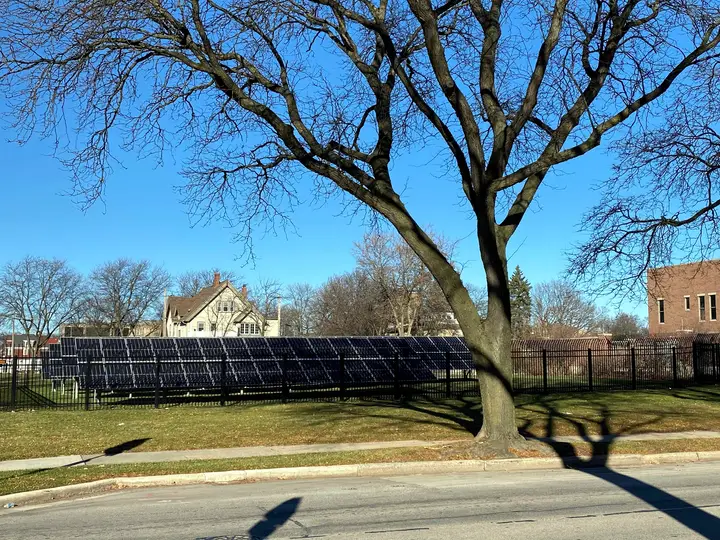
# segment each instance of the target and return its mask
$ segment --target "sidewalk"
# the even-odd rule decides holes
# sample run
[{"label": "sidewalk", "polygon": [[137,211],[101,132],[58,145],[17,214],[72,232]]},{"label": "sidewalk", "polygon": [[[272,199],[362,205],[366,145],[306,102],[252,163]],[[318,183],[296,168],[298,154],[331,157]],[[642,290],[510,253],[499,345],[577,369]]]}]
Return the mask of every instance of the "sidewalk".
[{"label": "sidewalk", "polygon": [[[141,452],[130,452],[113,455],[98,454],[94,455],[77,455],[5,461],[0,462],[0,471],[47,469],[73,466],[145,463],[196,460],[224,459],[335,452],[371,450],[394,448],[430,447],[460,442],[456,440],[432,441],[409,440],[404,441],[322,444],[283,446],[263,446],[217,449]],[[689,439],[713,439],[720,438],[720,432],[702,431],[687,431],[689,432],[657,433],[617,436],[592,436],[585,438],[578,436],[562,436],[551,438],[537,438],[541,441],[574,442],[590,441],[595,442],[630,441],[676,440]]]}]

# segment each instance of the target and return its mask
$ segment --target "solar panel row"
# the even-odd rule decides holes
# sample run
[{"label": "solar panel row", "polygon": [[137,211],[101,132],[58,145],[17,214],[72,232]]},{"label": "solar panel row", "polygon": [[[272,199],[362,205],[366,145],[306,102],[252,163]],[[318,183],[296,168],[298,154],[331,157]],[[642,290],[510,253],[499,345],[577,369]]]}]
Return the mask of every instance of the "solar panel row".
[{"label": "solar panel row", "polygon": [[[473,369],[470,354],[461,338],[425,337],[393,338],[381,337],[300,338],[61,338],[59,357],[49,360],[45,371],[48,378],[76,377],[93,389],[130,389],[153,388],[159,380],[160,388],[213,388],[222,385],[222,362],[226,360],[225,385],[230,386],[276,386],[282,384],[284,367],[286,382],[292,385],[323,385],[377,383],[392,383],[397,378],[403,381],[429,381],[441,379],[449,361],[451,369]],[[91,359],[89,378],[86,372],[87,359]]]}]

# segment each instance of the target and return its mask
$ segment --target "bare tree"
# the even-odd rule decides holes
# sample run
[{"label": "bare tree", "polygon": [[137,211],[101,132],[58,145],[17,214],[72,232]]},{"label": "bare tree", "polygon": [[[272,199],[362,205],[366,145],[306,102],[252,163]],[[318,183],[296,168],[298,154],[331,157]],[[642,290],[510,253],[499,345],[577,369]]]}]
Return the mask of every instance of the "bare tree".
[{"label": "bare tree", "polygon": [[535,287],[532,299],[534,326],[535,333],[541,337],[552,338],[565,338],[574,337],[595,331],[599,328],[600,320],[598,312],[595,306],[584,298],[583,294],[569,282],[556,280],[539,284]]},{"label": "bare tree", "polygon": [[[646,128],[648,115],[673,115],[675,101],[702,108],[708,87],[695,76],[715,61],[720,37],[718,6],[715,0],[666,1],[629,0],[505,2],[501,0],[410,0],[406,2],[330,0],[131,0],[120,2],[84,0],[59,4],[51,0],[0,0],[4,23],[0,39],[0,81],[16,114],[15,128],[21,140],[36,132],[54,137],[68,120],[86,137],[65,162],[74,169],[76,192],[89,201],[101,195],[109,172],[112,135],[123,133],[125,147],[139,146],[144,153],[188,142],[195,151],[187,169],[187,201],[198,218],[225,217],[245,240],[264,217],[282,223],[295,199],[295,185],[309,174],[348,195],[389,221],[433,274],[458,319],[478,369],[484,419],[479,437],[505,443],[518,438],[512,394],[511,332],[506,249],[550,169],[599,147],[604,139],[632,136]],[[460,189],[472,214],[488,290],[488,315],[482,320],[458,272],[409,211],[393,179],[391,163],[398,154],[416,152],[418,146],[438,148],[457,184],[433,182],[429,190]],[[79,110],[71,118],[65,114],[65,103]]]},{"label": "bare tree", "polygon": [[[363,240],[355,245],[355,253],[358,269],[374,281],[382,293],[394,319],[394,326],[399,336],[414,336],[415,324],[422,312],[424,322],[432,328],[437,326],[451,309],[442,295],[437,283],[416,253],[399,236],[390,233],[374,231],[364,235]],[[442,248],[446,257],[450,259],[449,243],[436,237],[434,242]]]},{"label": "bare tree", "polygon": [[119,259],[99,266],[91,273],[89,281],[89,297],[85,314],[85,322],[105,335],[120,336],[126,333],[133,335],[140,322],[149,317],[160,320],[159,316],[162,311],[163,292],[171,284],[171,277],[163,268],[153,266],[147,261],[132,261],[128,259]]},{"label": "bare tree", "polygon": [[310,335],[314,332],[313,323],[313,307],[316,301],[317,291],[312,285],[305,283],[290,284],[286,289],[285,296],[287,303],[283,305],[282,312],[282,324],[281,333],[289,335],[300,336]]},{"label": "bare tree", "polygon": [[0,274],[0,319],[17,321],[25,334],[35,337],[35,347],[29,352],[33,355],[46,344],[48,338],[57,332],[61,325],[77,321],[78,316],[85,306],[86,294],[82,276],[67,265],[65,261],[57,259],[45,259],[29,256],[15,263],[8,263]]},{"label": "bare tree", "polygon": [[387,308],[382,292],[365,273],[357,271],[334,277],[319,288],[313,310],[313,324],[316,335],[337,336],[378,335],[386,335],[393,320],[391,313]]},{"label": "bare tree", "polygon": [[242,278],[232,271],[221,271],[218,269],[211,269],[209,270],[203,270],[189,271],[179,275],[176,280],[175,288],[179,296],[188,297],[196,295],[201,289],[212,285],[214,280],[215,273],[219,273],[223,281],[228,280],[236,285]]},{"label": "bare tree", "polygon": [[590,238],[577,250],[571,265],[574,273],[602,291],[612,291],[617,298],[645,298],[645,274],[648,269],[681,262],[690,262],[710,258],[718,253],[720,233],[720,194],[718,184],[720,176],[720,87],[714,73],[703,78],[710,91],[697,97],[704,100],[703,110],[692,109],[679,98],[672,106],[674,113],[638,135],[624,140],[620,146],[622,158],[615,165],[613,178],[605,184],[602,201],[588,212],[583,222]]},{"label": "bare tree", "polygon": [[275,280],[267,278],[262,278],[249,289],[249,297],[263,317],[268,318],[276,318],[278,311],[278,303],[282,297],[282,284]]}]

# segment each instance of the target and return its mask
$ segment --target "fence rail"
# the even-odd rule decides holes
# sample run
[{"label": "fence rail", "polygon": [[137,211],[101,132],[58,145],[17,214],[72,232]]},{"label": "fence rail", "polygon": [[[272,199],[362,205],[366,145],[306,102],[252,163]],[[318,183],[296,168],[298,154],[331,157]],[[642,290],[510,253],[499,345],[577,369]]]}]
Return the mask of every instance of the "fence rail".
[{"label": "fence rail", "polygon": [[[0,409],[13,410],[45,408],[90,409],[124,406],[164,407],[178,404],[225,405],[250,401],[289,402],[293,401],[361,399],[366,398],[399,399],[419,397],[451,398],[478,394],[475,371],[450,352],[421,360],[396,356],[389,358],[345,358],[342,354],[336,357],[305,359],[283,357],[257,361],[234,359],[227,356],[172,359],[150,357],[131,360],[125,358],[85,358],[69,363],[52,361],[48,358],[0,358]],[[670,342],[609,343],[606,347],[563,349],[544,348],[532,344],[513,348],[514,388],[517,393],[582,392],[600,390],[628,390],[720,382],[720,343],[700,343],[675,345]],[[375,373],[371,380],[362,374]]]}]

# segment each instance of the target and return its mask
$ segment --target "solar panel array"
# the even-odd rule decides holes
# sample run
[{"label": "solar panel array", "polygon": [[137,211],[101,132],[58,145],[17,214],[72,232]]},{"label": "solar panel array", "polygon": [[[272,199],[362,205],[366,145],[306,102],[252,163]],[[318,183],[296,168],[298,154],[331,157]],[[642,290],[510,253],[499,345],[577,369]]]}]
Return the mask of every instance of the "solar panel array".
[{"label": "solar panel array", "polygon": [[[462,339],[451,337],[341,337],[327,338],[279,337],[272,338],[255,337],[251,338],[62,338],[59,347],[52,349],[45,369],[46,377],[54,379],[77,378],[81,384],[97,390],[144,389],[155,388],[158,383],[161,388],[217,388],[223,384],[223,362],[225,371],[224,384],[228,387],[276,387],[284,383],[297,387],[378,384],[391,384],[396,381],[419,382],[444,379],[447,368],[466,370],[473,369],[470,353]],[[89,375],[86,369],[90,359]]]}]

